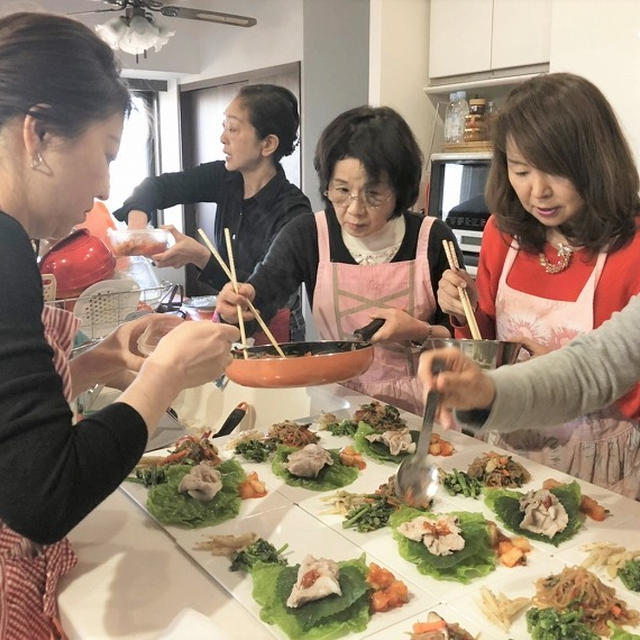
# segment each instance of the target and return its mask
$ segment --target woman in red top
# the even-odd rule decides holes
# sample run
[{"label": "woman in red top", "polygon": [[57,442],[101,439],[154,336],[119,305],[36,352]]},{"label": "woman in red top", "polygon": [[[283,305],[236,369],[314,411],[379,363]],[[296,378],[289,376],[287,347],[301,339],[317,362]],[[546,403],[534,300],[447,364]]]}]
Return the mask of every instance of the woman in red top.
[{"label": "woman in red top", "polygon": [[[638,215],[640,211],[638,172],[610,104],[595,86],[579,76],[558,73],[534,78],[514,89],[496,120],[493,137],[494,155],[485,197],[494,214],[485,228],[476,283],[466,274],[444,273],[437,295],[441,307],[453,316],[457,337],[469,337],[456,286],[467,286],[483,338],[521,340],[534,356],[561,347],[576,336],[600,325],[640,290]],[[635,387],[613,407],[550,429],[517,432],[508,435],[488,434],[489,441],[600,485],[635,497],[640,495],[640,432],[637,428],[640,411],[640,387]]]}]

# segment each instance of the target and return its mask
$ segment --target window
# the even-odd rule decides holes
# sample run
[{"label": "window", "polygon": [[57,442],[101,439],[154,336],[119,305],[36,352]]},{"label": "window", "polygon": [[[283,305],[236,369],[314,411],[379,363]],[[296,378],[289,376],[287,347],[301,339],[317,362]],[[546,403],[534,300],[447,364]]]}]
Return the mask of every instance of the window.
[{"label": "window", "polygon": [[144,178],[155,174],[156,114],[156,93],[147,91],[133,91],[132,96],[133,105],[130,115],[125,121],[119,152],[117,157],[110,167],[110,197],[105,203],[109,211],[113,211],[120,207],[133,190]]}]

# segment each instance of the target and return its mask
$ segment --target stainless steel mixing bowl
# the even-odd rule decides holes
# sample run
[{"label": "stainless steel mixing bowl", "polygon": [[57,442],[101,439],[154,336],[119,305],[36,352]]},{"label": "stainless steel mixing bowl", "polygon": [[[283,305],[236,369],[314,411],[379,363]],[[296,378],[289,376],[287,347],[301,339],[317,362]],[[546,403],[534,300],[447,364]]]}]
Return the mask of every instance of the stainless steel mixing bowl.
[{"label": "stainless steel mixing bowl", "polygon": [[490,340],[457,339],[451,338],[433,338],[425,341],[423,345],[423,349],[431,349],[452,347],[457,348],[474,361],[480,367],[486,369],[494,369],[502,365],[515,363],[518,357],[522,344],[518,342]]}]

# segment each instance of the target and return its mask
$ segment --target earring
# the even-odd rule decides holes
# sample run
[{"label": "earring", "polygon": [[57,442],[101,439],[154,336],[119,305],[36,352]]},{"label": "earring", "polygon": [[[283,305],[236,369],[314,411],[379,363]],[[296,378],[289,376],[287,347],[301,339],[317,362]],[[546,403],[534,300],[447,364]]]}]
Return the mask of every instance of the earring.
[{"label": "earring", "polygon": [[36,152],[31,161],[31,169],[36,169],[41,165],[42,165],[44,161],[40,153]]}]

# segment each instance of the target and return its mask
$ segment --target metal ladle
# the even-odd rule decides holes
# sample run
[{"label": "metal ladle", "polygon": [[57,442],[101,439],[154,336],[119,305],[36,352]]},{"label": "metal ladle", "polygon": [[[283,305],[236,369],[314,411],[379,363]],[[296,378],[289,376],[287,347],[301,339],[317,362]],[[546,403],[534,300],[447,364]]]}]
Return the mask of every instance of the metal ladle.
[{"label": "metal ladle", "polygon": [[[435,415],[439,400],[439,392],[433,389],[428,392],[424,413],[422,425],[415,453],[402,461],[398,468],[395,479],[397,496],[407,505],[418,508],[425,509],[429,506],[437,490],[439,482],[437,466],[428,463],[427,455],[432,433]],[[435,359],[432,364],[432,374],[436,375],[444,370],[444,362]]]}]

